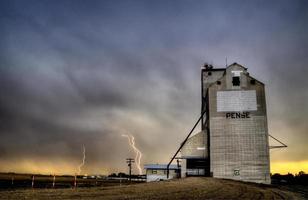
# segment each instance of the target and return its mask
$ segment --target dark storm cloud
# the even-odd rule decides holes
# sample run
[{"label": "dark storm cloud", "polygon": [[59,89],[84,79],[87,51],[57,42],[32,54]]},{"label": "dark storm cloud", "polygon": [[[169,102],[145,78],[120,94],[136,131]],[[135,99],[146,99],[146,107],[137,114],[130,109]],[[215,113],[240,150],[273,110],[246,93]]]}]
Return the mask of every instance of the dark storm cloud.
[{"label": "dark storm cloud", "polygon": [[[306,159],[304,147],[308,138],[305,134],[308,109],[307,80],[305,76],[307,69],[307,6],[305,1],[266,1],[250,2],[244,1],[220,2],[195,1],[191,2],[103,1],[1,1],[0,82],[1,86],[0,107],[0,157],[4,160],[23,158],[29,159],[49,157],[79,161],[81,144],[86,144],[89,165],[123,170],[125,156],[131,156],[125,138],[121,138],[121,134],[128,131],[134,134],[138,145],[144,153],[145,162],[166,162],[198,117],[200,106],[200,67],[205,60],[219,67],[224,66],[226,56],[229,62],[238,62],[248,67],[251,74],[268,85],[268,106],[270,131],[274,135],[291,142],[291,146],[298,142],[299,149],[291,148],[287,156],[292,160],[297,152],[297,160]],[[290,138],[286,132],[279,133],[279,124],[287,124],[297,137]]]}]

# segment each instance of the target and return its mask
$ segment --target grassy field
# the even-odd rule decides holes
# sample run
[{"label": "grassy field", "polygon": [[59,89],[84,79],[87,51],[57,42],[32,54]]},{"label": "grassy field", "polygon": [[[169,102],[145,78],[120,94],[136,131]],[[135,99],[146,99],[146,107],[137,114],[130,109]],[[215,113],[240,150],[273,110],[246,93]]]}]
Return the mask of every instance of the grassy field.
[{"label": "grassy field", "polygon": [[302,199],[299,194],[284,190],[271,186],[239,182],[235,181],[201,177],[194,178],[179,179],[168,181],[145,183],[117,186],[103,187],[88,187],[73,189],[28,189],[6,190],[0,191],[0,199],[59,199],[63,200],[68,199],[102,199],[106,200],[115,199],[163,199],[201,199],[280,199]]}]

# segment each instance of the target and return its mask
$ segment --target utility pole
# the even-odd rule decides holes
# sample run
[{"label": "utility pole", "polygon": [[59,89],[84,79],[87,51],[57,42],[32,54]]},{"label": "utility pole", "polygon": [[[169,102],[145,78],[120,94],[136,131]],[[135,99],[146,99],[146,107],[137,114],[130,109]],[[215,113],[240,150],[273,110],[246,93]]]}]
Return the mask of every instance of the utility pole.
[{"label": "utility pole", "polygon": [[131,169],[132,163],[134,163],[135,162],[133,158],[127,158],[126,161],[128,163],[129,171],[129,181],[131,181]]}]

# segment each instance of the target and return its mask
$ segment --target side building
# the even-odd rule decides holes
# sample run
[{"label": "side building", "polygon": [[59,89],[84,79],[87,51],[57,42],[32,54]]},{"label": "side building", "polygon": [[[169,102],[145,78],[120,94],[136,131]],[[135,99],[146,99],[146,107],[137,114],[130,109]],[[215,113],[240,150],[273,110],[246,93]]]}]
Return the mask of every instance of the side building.
[{"label": "side building", "polygon": [[146,171],[146,181],[148,182],[165,180],[169,179],[178,178],[180,177],[180,174],[181,166],[175,165],[170,165],[169,170],[169,178],[167,178],[167,165],[165,164],[147,164],[143,166]]}]

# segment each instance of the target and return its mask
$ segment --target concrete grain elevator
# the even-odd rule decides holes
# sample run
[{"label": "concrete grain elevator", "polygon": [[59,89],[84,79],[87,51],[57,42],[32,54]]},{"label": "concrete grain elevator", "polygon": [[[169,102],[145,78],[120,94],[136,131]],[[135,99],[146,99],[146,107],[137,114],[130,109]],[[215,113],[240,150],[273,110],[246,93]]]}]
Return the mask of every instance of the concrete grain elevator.
[{"label": "concrete grain elevator", "polygon": [[181,176],[210,176],[218,178],[222,178],[269,184],[270,182],[270,165],[269,152],[268,131],[266,105],[265,92],[265,88],[263,83],[250,76],[246,68],[236,63],[234,63],[225,68],[214,68],[210,65],[205,65],[201,71],[201,116],[197,124],[201,121],[201,132],[190,137],[191,132],[183,143],[174,157],[180,152],[178,159],[182,159],[181,168]]}]

